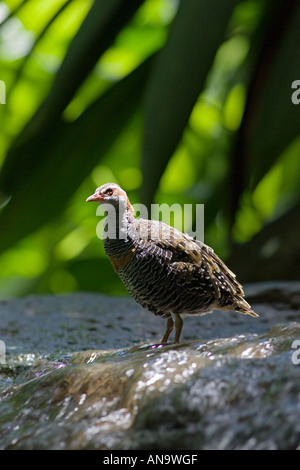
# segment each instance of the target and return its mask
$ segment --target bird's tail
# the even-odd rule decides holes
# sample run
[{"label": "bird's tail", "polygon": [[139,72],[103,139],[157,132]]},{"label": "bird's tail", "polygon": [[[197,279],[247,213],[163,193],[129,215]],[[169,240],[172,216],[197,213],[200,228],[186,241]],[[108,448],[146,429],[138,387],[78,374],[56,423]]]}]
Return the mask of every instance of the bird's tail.
[{"label": "bird's tail", "polygon": [[259,315],[255,312],[252,309],[249,303],[242,297],[239,297],[235,300],[237,301],[237,305],[236,305],[234,310],[246,315],[250,315],[254,317],[259,317]]}]

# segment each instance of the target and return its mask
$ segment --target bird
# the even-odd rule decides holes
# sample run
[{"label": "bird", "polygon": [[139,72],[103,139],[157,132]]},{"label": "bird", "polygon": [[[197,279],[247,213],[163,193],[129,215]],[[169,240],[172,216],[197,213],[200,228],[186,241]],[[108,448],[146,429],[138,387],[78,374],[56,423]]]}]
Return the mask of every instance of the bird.
[{"label": "bird", "polygon": [[204,315],[214,310],[228,311],[233,310],[254,317],[258,317],[244,297],[243,286],[237,281],[236,276],[216,254],[211,247],[172,227],[160,221],[144,219],[135,217],[134,210],[125,191],[115,183],[106,183],[97,188],[94,193],[85,200],[88,202],[95,201],[102,205],[106,213],[103,236],[104,249],[114,269],[119,276],[129,292],[140,305],[154,314],[166,319],[166,328],[161,342],[166,344],[175,325],[175,343],[179,343],[183,325],[183,316],[190,315]]}]

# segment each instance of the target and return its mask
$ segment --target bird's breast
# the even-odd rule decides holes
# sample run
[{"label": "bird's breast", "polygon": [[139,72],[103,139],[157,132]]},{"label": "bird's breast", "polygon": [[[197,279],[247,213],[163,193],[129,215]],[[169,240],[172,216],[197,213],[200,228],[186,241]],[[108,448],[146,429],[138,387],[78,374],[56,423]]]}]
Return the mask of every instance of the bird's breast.
[{"label": "bird's breast", "polygon": [[131,263],[133,255],[136,250],[135,248],[131,248],[127,253],[117,256],[109,256],[110,261],[114,269],[117,273],[124,270]]}]

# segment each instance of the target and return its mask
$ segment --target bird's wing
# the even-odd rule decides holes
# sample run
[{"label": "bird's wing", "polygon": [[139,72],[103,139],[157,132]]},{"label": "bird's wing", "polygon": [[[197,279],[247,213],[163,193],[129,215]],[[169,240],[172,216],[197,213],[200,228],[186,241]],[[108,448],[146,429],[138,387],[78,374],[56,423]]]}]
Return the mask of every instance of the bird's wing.
[{"label": "bird's wing", "polygon": [[190,290],[200,289],[205,292],[214,292],[214,304],[216,308],[224,310],[234,309],[242,313],[251,315],[255,317],[258,316],[251,308],[244,298],[244,292],[240,283],[236,280],[236,276],[214,252],[212,248],[197,240],[161,222],[152,221],[140,219],[135,228],[139,232],[136,236],[141,249],[141,253],[150,255],[168,267],[169,273],[176,274],[176,282],[184,287],[187,291]]},{"label": "bird's wing", "polygon": [[204,244],[201,244],[202,262],[206,272],[208,273],[213,283],[217,298],[221,298],[224,293],[234,296],[238,295],[243,297],[244,293],[243,289],[241,285],[236,279],[235,275],[226,265],[215,253],[213,249],[208,246]]},{"label": "bird's wing", "polygon": [[215,253],[213,249],[201,242],[161,222],[139,219],[140,241],[140,245],[150,254],[163,258],[172,265],[173,270],[188,283],[191,279],[196,277],[206,279],[207,283],[212,284],[217,300],[224,296],[233,295],[244,296],[243,290],[235,275]]},{"label": "bird's wing", "polygon": [[137,238],[141,247],[157,256],[161,256],[173,262],[189,262],[197,264],[201,261],[201,255],[199,247],[191,237],[186,234],[181,233],[180,231],[161,222],[152,220],[137,219],[136,227],[137,233]]}]

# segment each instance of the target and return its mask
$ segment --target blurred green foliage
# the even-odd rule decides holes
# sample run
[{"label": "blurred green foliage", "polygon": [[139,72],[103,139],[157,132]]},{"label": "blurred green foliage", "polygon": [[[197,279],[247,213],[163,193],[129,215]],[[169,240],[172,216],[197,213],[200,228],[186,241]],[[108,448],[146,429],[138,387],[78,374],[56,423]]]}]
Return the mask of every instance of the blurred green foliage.
[{"label": "blurred green foliage", "polygon": [[0,296],[5,297],[36,293],[56,293],[80,290],[100,291],[111,294],[124,294],[125,290],[106,258],[102,244],[96,236],[96,208],[84,202],[97,186],[109,181],[118,182],[127,192],[132,202],[205,203],[205,241],[221,256],[228,259],[242,281],[299,278],[300,107],[291,102],[292,82],[300,78],[300,63],[297,51],[300,43],[300,4],[295,0],[226,0],[94,0],[7,0],[0,2],[0,79],[6,84],[6,104],[0,104]]}]

